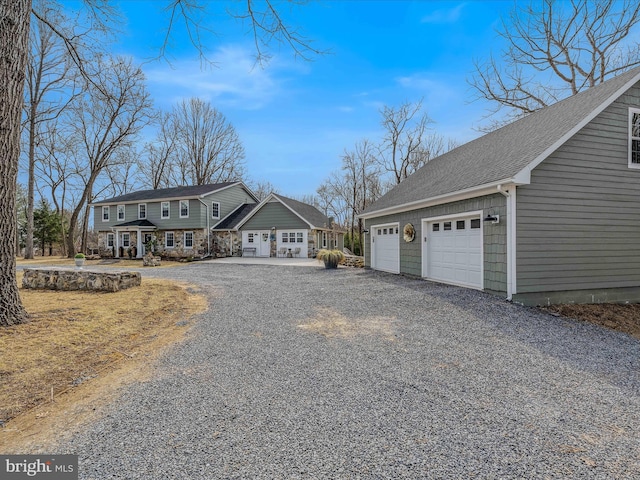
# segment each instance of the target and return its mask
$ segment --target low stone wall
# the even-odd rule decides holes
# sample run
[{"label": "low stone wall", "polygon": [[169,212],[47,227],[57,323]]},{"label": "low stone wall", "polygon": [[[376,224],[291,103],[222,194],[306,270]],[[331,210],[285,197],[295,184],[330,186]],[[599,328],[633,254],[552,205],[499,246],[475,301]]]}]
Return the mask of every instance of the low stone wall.
[{"label": "low stone wall", "polygon": [[114,292],[132,287],[141,285],[141,276],[139,272],[126,271],[112,272],[101,272],[68,268],[30,268],[24,270],[22,285],[24,289],[43,289],[68,291],[83,290]]},{"label": "low stone wall", "polygon": [[351,255],[345,255],[345,260],[340,264],[347,266],[359,268],[364,268],[364,257]]}]

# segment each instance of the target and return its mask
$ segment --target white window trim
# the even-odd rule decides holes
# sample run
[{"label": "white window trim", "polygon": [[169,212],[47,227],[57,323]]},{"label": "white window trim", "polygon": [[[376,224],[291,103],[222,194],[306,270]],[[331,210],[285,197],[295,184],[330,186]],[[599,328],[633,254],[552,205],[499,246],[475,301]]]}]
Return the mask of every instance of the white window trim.
[{"label": "white window trim", "polygon": [[[176,239],[173,231],[168,231],[166,232],[165,233],[165,240],[164,244],[166,249],[171,249],[175,248]],[[167,238],[169,234],[171,234],[173,239],[173,244],[172,246],[168,246],[167,243]]]},{"label": "white window trim", "polygon": [[[212,202],[212,218],[215,219],[220,219],[220,202]],[[217,217],[214,213],[214,209],[213,206],[216,205],[217,205],[218,214]]]},{"label": "white window trim", "polygon": [[[168,202],[161,202],[161,219],[170,219],[170,202],[166,201]],[[166,204],[167,206],[167,216],[163,216],[164,210],[162,206]]]},{"label": "white window trim", "polygon": [[[110,220],[110,206],[103,206],[102,209],[102,221],[105,222],[109,222]],[[107,218],[105,220],[104,212],[105,214],[105,210],[107,214]]]},{"label": "white window trim", "polygon": [[[126,206],[124,205],[117,205],[116,212],[117,220],[120,221],[125,221],[126,217]],[[122,212],[123,214],[121,219],[119,215],[120,211],[120,208],[122,208]]]},{"label": "white window trim", "polygon": [[632,163],[632,150],[633,140],[640,141],[640,136],[635,137],[632,135],[633,131],[633,115],[635,114],[640,115],[640,109],[629,107],[628,128],[628,168],[640,169],[640,163]]},{"label": "white window trim", "polygon": [[[179,217],[182,218],[189,218],[189,200],[180,200],[179,203]],[[186,202],[187,208],[187,214],[185,215],[182,214],[182,208],[183,202]]]},{"label": "white window trim", "polygon": [[[131,247],[131,238],[130,233],[126,232],[122,233],[122,246],[127,248]],[[125,241],[125,237],[127,238],[126,243]]]},{"label": "white window trim", "polygon": [[[140,203],[142,204],[138,204],[138,219],[146,219],[147,217],[147,204],[145,203]],[[140,207],[143,206],[144,206],[145,215],[143,216],[140,215]]]},{"label": "white window trim", "polygon": [[[194,232],[192,231],[185,231],[183,235],[183,245],[185,249],[193,249],[194,247],[195,241]],[[191,234],[191,246],[187,246],[187,234]]]},{"label": "white window trim", "polygon": [[111,248],[115,246],[115,234],[113,233],[107,233],[106,238],[106,246],[107,248]]}]

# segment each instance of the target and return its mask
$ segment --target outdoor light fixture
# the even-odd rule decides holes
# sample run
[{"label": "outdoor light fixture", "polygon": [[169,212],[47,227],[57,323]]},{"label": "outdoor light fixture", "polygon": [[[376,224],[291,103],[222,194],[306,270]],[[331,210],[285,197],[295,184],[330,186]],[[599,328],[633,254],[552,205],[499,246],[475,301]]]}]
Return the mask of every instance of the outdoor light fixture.
[{"label": "outdoor light fixture", "polygon": [[364,229],[362,232],[365,234],[368,234],[369,232],[369,230],[368,229]]},{"label": "outdoor light fixture", "polygon": [[494,215],[490,213],[482,220],[485,222],[490,222],[493,224],[498,224],[499,222],[499,215]]}]

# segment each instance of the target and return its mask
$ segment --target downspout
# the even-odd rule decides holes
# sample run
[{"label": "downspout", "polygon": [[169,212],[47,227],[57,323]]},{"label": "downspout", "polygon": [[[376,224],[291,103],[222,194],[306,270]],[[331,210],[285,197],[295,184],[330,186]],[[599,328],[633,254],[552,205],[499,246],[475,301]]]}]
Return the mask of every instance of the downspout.
[{"label": "downspout", "polygon": [[207,222],[207,246],[206,257],[210,256],[210,241],[211,236],[210,227],[210,218],[208,214],[209,211],[208,206],[202,199],[198,198],[199,201],[205,206]]},{"label": "downspout", "polygon": [[511,188],[504,189],[502,185],[497,185],[497,191],[506,197],[506,205],[507,209],[506,213],[507,221],[507,247],[506,251],[507,261],[507,300],[512,301],[513,294],[517,293],[516,274],[516,188],[514,184]]}]

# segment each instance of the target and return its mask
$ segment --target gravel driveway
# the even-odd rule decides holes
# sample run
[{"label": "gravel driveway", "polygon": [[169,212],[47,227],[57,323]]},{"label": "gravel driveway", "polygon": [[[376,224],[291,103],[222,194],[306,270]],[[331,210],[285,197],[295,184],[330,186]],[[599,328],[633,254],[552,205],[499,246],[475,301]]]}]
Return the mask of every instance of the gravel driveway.
[{"label": "gravel driveway", "polygon": [[144,270],[142,275],[171,278],[197,283],[210,298],[210,310],[197,318],[187,340],[165,354],[152,381],[131,386],[105,416],[57,451],[80,455],[80,479],[350,478],[640,478],[640,342],[628,336],[583,323],[561,319],[480,292],[362,270],[203,263],[166,269]]}]

